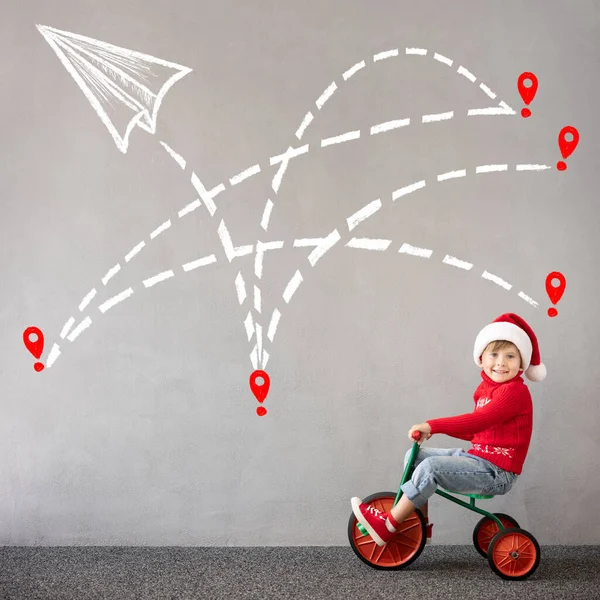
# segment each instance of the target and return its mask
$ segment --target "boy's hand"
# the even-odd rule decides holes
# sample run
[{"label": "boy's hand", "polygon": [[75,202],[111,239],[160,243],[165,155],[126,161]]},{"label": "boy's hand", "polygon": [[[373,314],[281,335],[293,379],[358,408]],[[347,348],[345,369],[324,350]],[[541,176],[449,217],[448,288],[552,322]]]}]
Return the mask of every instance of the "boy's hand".
[{"label": "boy's hand", "polygon": [[421,424],[416,424],[411,427],[408,432],[408,437],[411,442],[415,441],[412,436],[414,432],[420,432],[420,439],[417,440],[420,446],[423,442],[431,437],[431,429],[428,423],[419,423]]}]

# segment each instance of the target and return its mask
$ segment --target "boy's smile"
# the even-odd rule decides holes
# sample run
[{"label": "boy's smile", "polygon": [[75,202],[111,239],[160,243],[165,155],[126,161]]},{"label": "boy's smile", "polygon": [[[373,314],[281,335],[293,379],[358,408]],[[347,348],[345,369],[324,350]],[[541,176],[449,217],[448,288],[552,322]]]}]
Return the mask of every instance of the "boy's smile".
[{"label": "boy's smile", "polygon": [[505,347],[501,349],[496,349],[492,351],[493,343],[484,350],[482,357],[482,366],[487,376],[495,382],[502,383],[511,379],[518,375],[521,370],[521,357],[519,352],[515,345],[510,343]]}]

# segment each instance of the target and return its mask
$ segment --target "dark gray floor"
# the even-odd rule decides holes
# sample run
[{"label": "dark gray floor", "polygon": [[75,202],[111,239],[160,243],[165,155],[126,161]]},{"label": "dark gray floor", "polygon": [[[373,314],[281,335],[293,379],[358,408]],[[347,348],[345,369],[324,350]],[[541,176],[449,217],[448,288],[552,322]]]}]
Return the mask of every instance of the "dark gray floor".
[{"label": "dark gray floor", "polygon": [[430,545],[412,565],[402,571],[388,572],[374,570],[358,560],[349,547],[196,548],[76,547],[54,548],[28,547],[0,547],[0,596],[1,600],[106,599],[182,600],[195,599],[335,599],[352,600],[379,599],[457,599],[600,600],[600,546],[543,546],[540,565],[532,577],[524,581],[503,581],[491,571],[486,561],[471,546],[446,546]]}]

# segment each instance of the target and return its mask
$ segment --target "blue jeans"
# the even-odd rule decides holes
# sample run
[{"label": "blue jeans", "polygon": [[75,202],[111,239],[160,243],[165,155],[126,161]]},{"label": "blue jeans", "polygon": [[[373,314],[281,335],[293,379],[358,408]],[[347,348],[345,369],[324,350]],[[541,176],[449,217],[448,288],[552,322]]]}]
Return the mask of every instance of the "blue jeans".
[{"label": "blue jeans", "polygon": [[[470,454],[459,448],[450,449],[421,447],[415,461],[416,466],[411,478],[402,487],[402,491],[418,509],[425,504],[429,497],[433,495],[438,486],[451,492],[479,494],[484,495],[502,495],[508,492],[517,478],[516,474],[502,469],[487,460]],[[406,467],[411,450],[406,453],[404,463]]]}]

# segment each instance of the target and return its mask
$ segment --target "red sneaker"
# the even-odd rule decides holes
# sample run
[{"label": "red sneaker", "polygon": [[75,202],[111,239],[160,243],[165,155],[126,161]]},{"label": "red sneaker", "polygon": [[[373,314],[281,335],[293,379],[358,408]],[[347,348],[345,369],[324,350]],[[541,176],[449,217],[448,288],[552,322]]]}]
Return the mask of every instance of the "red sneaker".
[{"label": "red sneaker", "polygon": [[373,539],[379,546],[383,546],[390,541],[396,531],[387,523],[388,514],[375,508],[370,505],[362,503],[358,497],[353,497],[351,500],[352,509],[356,518],[365,528]]}]

